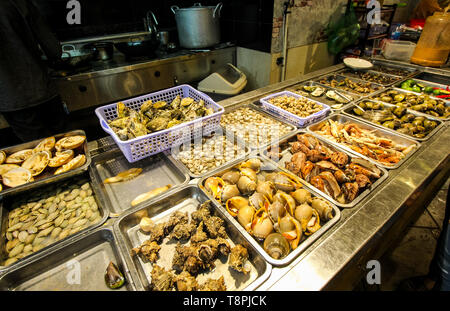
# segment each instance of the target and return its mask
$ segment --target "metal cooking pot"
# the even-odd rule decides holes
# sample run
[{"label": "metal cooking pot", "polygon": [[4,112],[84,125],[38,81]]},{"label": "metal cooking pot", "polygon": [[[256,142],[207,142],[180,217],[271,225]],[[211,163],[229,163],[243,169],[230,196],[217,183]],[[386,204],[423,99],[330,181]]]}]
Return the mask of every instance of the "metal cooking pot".
[{"label": "metal cooking pot", "polygon": [[220,23],[219,25],[220,12],[223,5],[221,2],[215,6],[203,6],[199,3],[195,3],[193,7],[185,8],[180,8],[175,5],[170,7],[175,16],[180,44],[181,47],[191,49],[195,49],[209,47],[214,45],[220,43]]},{"label": "metal cooking pot", "polygon": [[70,44],[66,44],[62,46],[62,57],[61,55],[62,63],[57,67],[66,68],[73,68],[85,66],[89,64],[93,60],[97,57],[97,51],[94,47],[87,45],[78,50],[74,45]]}]

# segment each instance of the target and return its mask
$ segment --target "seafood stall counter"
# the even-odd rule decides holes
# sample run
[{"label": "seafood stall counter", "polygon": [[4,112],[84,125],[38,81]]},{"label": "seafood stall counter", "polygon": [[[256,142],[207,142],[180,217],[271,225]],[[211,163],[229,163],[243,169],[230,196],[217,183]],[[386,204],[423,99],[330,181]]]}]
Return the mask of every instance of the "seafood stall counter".
[{"label": "seafood stall counter", "polygon": [[[233,132],[245,144],[244,157],[233,154],[231,162],[227,160],[203,171],[189,171],[189,165],[165,152],[130,164],[110,136],[87,142],[91,163],[83,178],[89,177],[101,211],[97,223],[55,244],[36,248],[36,254],[24,253],[21,259],[0,271],[0,288],[4,290],[32,290],[51,287],[58,283],[66,262],[76,254],[81,262],[102,262],[102,266],[89,275],[96,279],[84,290],[106,290],[122,284],[121,290],[281,290],[351,290],[366,274],[366,262],[381,257],[402,234],[407,225],[422,213],[426,206],[450,175],[449,126],[446,120],[435,118],[437,126],[426,140],[420,141],[401,136],[393,130],[347,115],[352,107],[394,87],[338,75],[346,68],[342,63],[218,102],[225,110],[220,123],[227,133]],[[329,219],[325,231],[295,240],[303,229],[297,226],[296,237],[289,231],[283,233],[292,252],[286,254],[285,261],[269,260],[263,244],[247,231],[245,226],[254,227],[263,223],[264,207],[257,211],[261,223],[245,222],[237,215],[233,216],[233,206],[202,189],[207,178],[225,174],[227,169],[242,171],[242,163],[252,158],[269,161],[282,176],[294,172],[305,190],[328,201],[337,221]],[[304,86],[321,86],[327,92],[332,91],[349,96],[349,104],[333,111],[327,118],[314,123],[307,129],[297,129],[271,113],[262,110],[259,100],[270,95]],[[412,146],[406,156],[392,166],[386,168],[352,149],[321,136],[312,130],[326,131],[316,126],[328,120],[353,122],[356,126],[348,127],[347,140],[352,141],[351,134],[361,128],[365,134],[375,132],[386,137],[383,143],[392,142]],[[385,73],[399,77],[398,84],[421,73],[439,74],[440,70],[388,63],[376,59],[374,69],[379,80]],[[237,126],[245,116],[254,121],[264,131],[273,126],[280,129],[277,136],[270,131],[262,136]],[[272,161],[269,152],[277,142],[281,142],[278,154],[284,156],[280,162]],[[360,177],[349,180],[348,169],[358,169]],[[202,253],[201,261],[194,261],[191,252]],[[354,184],[358,184],[360,192],[349,192]],[[293,142],[303,142],[307,148],[298,145],[292,150]],[[39,266],[44,270],[39,275],[33,272]],[[245,193],[240,200],[250,203]],[[295,159],[289,152],[299,151]],[[213,227],[213,217],[220,226]],[[293,208],[290,219],[297,216]],[[368,134],[359,140],[374,137]],[[311,150],[319,147],[317,155]],[[325,77],[337,77],[328,81]],[[77,290],[73,287],[60,289]],[[374,148],[369,140],[368,147]]]}]

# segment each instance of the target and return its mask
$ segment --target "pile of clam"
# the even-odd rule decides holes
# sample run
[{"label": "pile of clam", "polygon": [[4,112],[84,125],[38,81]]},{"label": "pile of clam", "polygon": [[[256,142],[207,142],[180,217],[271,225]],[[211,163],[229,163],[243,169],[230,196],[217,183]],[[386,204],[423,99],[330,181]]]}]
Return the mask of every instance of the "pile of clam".
[{"label": "pile of clam", "polygon": [[333,207],[322,198],[315,197],[298,182],[295,177],[284,172],[274,171],[261,171],[262,162],[257,158],[252,158],[219,175],[207,178],[202,186],[219,202],[225,207],[229,214],[236,218],[243,228],[259,242],[263,243],[263,248],[272,258],[281,259],[288,255],[291,250],[295,250],[303,240],[320,229],[323,224],[334,217]]},{"label": "pile of clam", "polygon": [[55,242],[63,239],[101,221],[102,216],[89,183],[84,180],[75,182],[65,183],[56,188],[52,187],[37,191],[31,195],[31,199],[25,200],[19,199],[12,204],[12,208],[8,215],[6,232],[5,235],[7,241],[5,244],[6,258],[3,265],[7,266]]},{"label": "pile of clam", "polygon": [[242,107],[224,114],[221,119],[221,125],[229,131],[240,137],[248,145],[255,148],[264,146],[281,137],[287,134],[294,129],[290,126],[265,115],[253,109],[246,107]]},{"label": "pile of clam", "polygon": [[74,135],[61,138],[57,142],[54,136],[45,139],[40,142],[32,149],[24,149],[8,155],[3,151],[0,150],[0,191],[2,191],[2,184],[7,187],[13,188],[33,181],[37,178],[41,177],[46,173],[57,175],[82,166],[86,161],[85,155],[76,150],[82,146],[87,137],[80,135]]},{"label": "pile of clam", "polygon": [[272,98],[268,100],[269,103],[296,115],[301,118],[305,118],[318,112],[326,108],[322,105],[315,102],[302,97],[298,97],[283,95],[284,96],[279,96]]},{"label": "pile of clam", "polygon": [[245,149],[234,142],[228,139],[223,135],[218,136],[208,137],[203,137],[200,143],[193,143],[187,148],[178,153],[176,157],[189,169],[192,174],[198,175],[206,173],[211,170],[244,155]]}]

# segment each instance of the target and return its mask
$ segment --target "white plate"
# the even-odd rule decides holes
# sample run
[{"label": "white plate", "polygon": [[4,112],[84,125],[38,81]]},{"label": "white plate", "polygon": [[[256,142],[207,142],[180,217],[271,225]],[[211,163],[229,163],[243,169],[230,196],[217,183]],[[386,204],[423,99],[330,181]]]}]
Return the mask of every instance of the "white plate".
[{"label": "white plate", "polygon": [[343,60],[344,64],[349,67],[355,70],[360,70],[369,69],[373,67],[373,64],[370,62],[366,60],[359,58],[354,58],[348,57]]}]

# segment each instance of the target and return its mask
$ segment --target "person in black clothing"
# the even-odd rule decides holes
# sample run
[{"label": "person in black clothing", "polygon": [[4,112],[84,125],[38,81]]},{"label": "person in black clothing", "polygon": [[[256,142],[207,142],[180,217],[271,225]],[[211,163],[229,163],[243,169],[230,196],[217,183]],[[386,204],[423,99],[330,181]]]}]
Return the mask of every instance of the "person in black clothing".
[{"label": "person in black clothing", "polygon": [[0,0],[0,111],[18,137],[24,142],[52,135],[64,130],[67,116],[59,96],[51,83],[46,63],[42,59],[43,52],[51,64],[61,59],[61,45],[31,0]]}]

